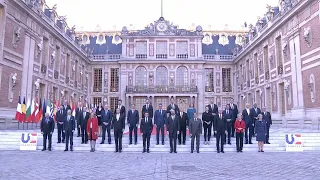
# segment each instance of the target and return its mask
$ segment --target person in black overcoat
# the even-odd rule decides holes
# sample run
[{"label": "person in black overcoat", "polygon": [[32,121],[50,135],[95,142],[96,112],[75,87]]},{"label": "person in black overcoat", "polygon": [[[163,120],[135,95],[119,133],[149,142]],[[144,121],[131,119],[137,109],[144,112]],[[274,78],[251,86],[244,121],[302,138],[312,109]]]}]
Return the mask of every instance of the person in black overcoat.
[{"label": "person in black overcoat", "polygon": [[266,135],[267,131],[266,123],[267,122],[263,121],[263,116],[264,115],[260,114],[257,116],[258,120],[256,121],[255,128],[256,141],[258,141],[258,145],[259,151],[257,152],[264,152],[263,149],[264,143],[266,139]]}]

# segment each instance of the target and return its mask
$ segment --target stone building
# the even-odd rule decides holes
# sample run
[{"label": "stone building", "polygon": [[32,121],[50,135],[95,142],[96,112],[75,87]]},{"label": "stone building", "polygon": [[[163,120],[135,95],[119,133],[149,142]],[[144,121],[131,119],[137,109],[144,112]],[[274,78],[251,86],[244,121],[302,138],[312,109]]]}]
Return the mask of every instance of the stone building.
[{"label": "stone building", "polygon": [[130,26],[124,27],[120,30],[106,31],[98,29],[94,32],[75,32],[75,27],[69,27],[66,23],[66,18],[57,14],[57,6],[47,7],[44,0],[1,0],[0,5],[0,33],[1,42],[0,51],[0,82],[1,87],[0,110],[9,116],[13,116],[19,95],[29,98],[38,97],[59,101],[66,99],[75,102],[87,102],[93,104],[108,103],[113,110],[120,98],[127,107],[134,102],[139,110],[148,97],[155,106],[160,103],[167,105],[173,97],[182,109],[187,108],[190,103],[194,103],[200,115],[211,98],[222,109],[232,98],[242,110],[245,104],[257,102],[259,107],[267,107],[272,113],[275,124],[286,126],[319,127],[317,111],[320,103],[317,99],[320,93],[316,90],[317,82],[320,40],[317,34],[319,30],[319,0],[281,0],[278,8],[268,6],[266,14],[259,18],[255,25],[244,25],[244,30],[212,30],[193,25],[190,29],[180,29],[162,16],[143,29],[137,30]]}]

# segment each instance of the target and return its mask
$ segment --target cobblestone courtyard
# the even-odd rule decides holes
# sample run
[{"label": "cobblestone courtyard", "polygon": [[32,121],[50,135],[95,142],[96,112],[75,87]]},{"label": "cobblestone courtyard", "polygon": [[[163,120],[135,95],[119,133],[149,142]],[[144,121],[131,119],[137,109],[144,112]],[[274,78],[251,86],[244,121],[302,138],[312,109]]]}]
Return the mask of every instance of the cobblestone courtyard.
[{"label": "cobblestone courtyard", "polygon": [[189,154],[185,153],[181,154],[153,153],[148,154],[132,153],[125,153],[119,154],[98,152],[94,153],[78,152],[63,152],[59,151],[45,152],[30,152],[8,151],[1,151],[0,158],[2,165],[0,169],[0,179],[6,180],[10,179],[19,180],[32,180],[45,179],[50,180],[73,179],[89,179],[90,177],[94,179],[114,180],[118,179],[145,180],[188,179],[210,180],[217,179],[238,179],[255,180],[272,179],[277,180],[294,179],[313,180],[319,178],[320,174],[320,152],[300,153],[271,153],[245,152],[241,154],[235,153],[229,153],[221,154],[211,153]]}]

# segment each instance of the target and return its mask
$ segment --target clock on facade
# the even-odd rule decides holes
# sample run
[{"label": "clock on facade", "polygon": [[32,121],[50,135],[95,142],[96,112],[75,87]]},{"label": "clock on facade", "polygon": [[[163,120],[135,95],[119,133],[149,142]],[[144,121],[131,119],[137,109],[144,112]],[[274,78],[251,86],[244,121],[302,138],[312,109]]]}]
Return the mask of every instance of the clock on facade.
[{"label": "clock on facade", "polygon": [[167,25],[166,24],[161,22],[162,23],[158,23],[157,26],[157,30],[162,32],[167,30]]}]

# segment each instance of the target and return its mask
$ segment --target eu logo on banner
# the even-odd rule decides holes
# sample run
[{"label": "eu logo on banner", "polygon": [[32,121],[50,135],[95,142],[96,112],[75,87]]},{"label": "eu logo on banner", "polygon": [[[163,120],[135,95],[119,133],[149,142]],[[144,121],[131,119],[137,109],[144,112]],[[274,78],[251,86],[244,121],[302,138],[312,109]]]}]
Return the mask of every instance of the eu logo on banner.
[{"label": "eu logo on banner", "polygon": [[291,152],[302,152],[303,150],[302,135],[300,134],[287,134],[285,135],[286,145],[286,151]]},{"label": "eu logo on banner", "polygon": [[21,135],[20,146],[20,150],[36,150],[37,144],[37,133],[22,133]]}]

